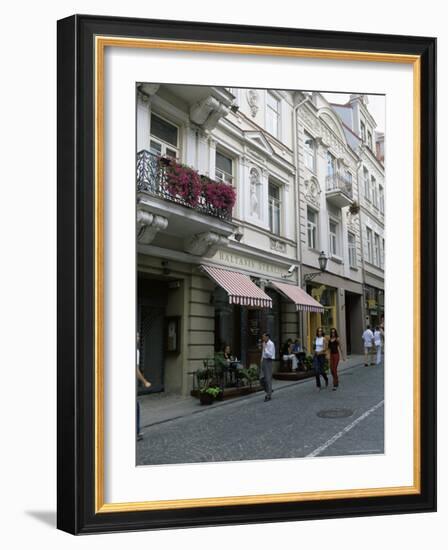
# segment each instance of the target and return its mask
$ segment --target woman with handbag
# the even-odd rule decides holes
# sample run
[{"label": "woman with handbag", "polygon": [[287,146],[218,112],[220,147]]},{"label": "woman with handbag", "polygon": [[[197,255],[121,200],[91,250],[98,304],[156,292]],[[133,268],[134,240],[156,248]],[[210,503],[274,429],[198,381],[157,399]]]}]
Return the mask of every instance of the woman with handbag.
[{"label": "woman with handbag", "polygon": [[325,360],[327,352],[327,341],[322,327],[318,327],[316,331],[316,336],[314,340],[314,353],[313,362],[316,380],[316,386],[320,391],[321,387],[320,376],[324,378],[325,383],[325,387],[328,387],[328,377],[325,371]]}]

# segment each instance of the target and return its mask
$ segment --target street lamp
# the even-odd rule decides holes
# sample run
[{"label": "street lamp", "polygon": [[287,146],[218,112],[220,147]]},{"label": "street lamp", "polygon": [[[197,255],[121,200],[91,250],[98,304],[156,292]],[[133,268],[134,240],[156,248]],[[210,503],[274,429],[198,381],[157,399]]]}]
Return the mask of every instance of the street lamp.
[{"label": "street lamp", "polygon": [[303,276],[303,279],[304,283],[308,282],[312,280],[317,276],[321,274],[326,271],[327,264],[328,260],[328,258],[324,252],[325,251],[321,251],[318,260],[320,270],[318,271],[307,273]]}]

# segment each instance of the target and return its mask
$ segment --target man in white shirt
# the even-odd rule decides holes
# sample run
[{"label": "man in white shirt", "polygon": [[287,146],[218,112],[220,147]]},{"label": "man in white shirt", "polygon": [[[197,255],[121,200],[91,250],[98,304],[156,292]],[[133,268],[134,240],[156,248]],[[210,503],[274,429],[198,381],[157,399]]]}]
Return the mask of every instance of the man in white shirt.
[{"label": "man in white shirt", "polygon": [[382,344],[383,334],[379,326],[378,325],[375,329],[373,336],[374,336],[374,343],[376,351],[376,366],[380,366],[381,365],[382,353]]},{"label": "man in white shirt", "polygon": [[261,376],[264,381],[264,389],[266,393],[265,401],[269,401],[271,399],[272,391],[272,362],[275,358],[275,346],[271,339],[269,334],[264,333],[262,337],[262,343],[261,372]]},{"label": "man in white shirt", "polygon": [[373,357],[373,353],[374,349],[373,346],[373,342],[374,336],[372,330],[370,329],[370,325],[367,325],[366,330],[363,332],[362,337],[364,344],[364,351],[365,361],[364,365],[369,367],[369,363],[374,366]]}]

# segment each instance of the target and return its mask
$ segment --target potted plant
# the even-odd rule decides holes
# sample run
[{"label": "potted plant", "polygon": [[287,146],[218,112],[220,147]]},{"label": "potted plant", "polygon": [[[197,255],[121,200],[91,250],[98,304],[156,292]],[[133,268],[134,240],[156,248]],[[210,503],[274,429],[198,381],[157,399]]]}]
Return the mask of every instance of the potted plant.
[{"label": "potted plant", "polygon": [[211,405],[221,392],[221,388],[217,386],[209,386],[207,387],[203,387],[199,392],[199,396],[201,405]]},{"label": "potted plant", "polygon": [[307,355],[303,361],[306,371],[308,371],[312,370],[313,366],[313,356],[311,355]]}]

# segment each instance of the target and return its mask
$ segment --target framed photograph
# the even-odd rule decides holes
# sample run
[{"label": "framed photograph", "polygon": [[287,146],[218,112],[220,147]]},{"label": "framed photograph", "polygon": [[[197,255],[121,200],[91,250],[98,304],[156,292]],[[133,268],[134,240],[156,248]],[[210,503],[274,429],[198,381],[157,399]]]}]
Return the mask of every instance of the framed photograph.
[{"label": "framed photograph", "polygon": [[436,507],[436,293],[435,124],[436,40],[432,38],[75,15],[58,22],[58,528],[73,534],[314,519],[435,511]]}]

